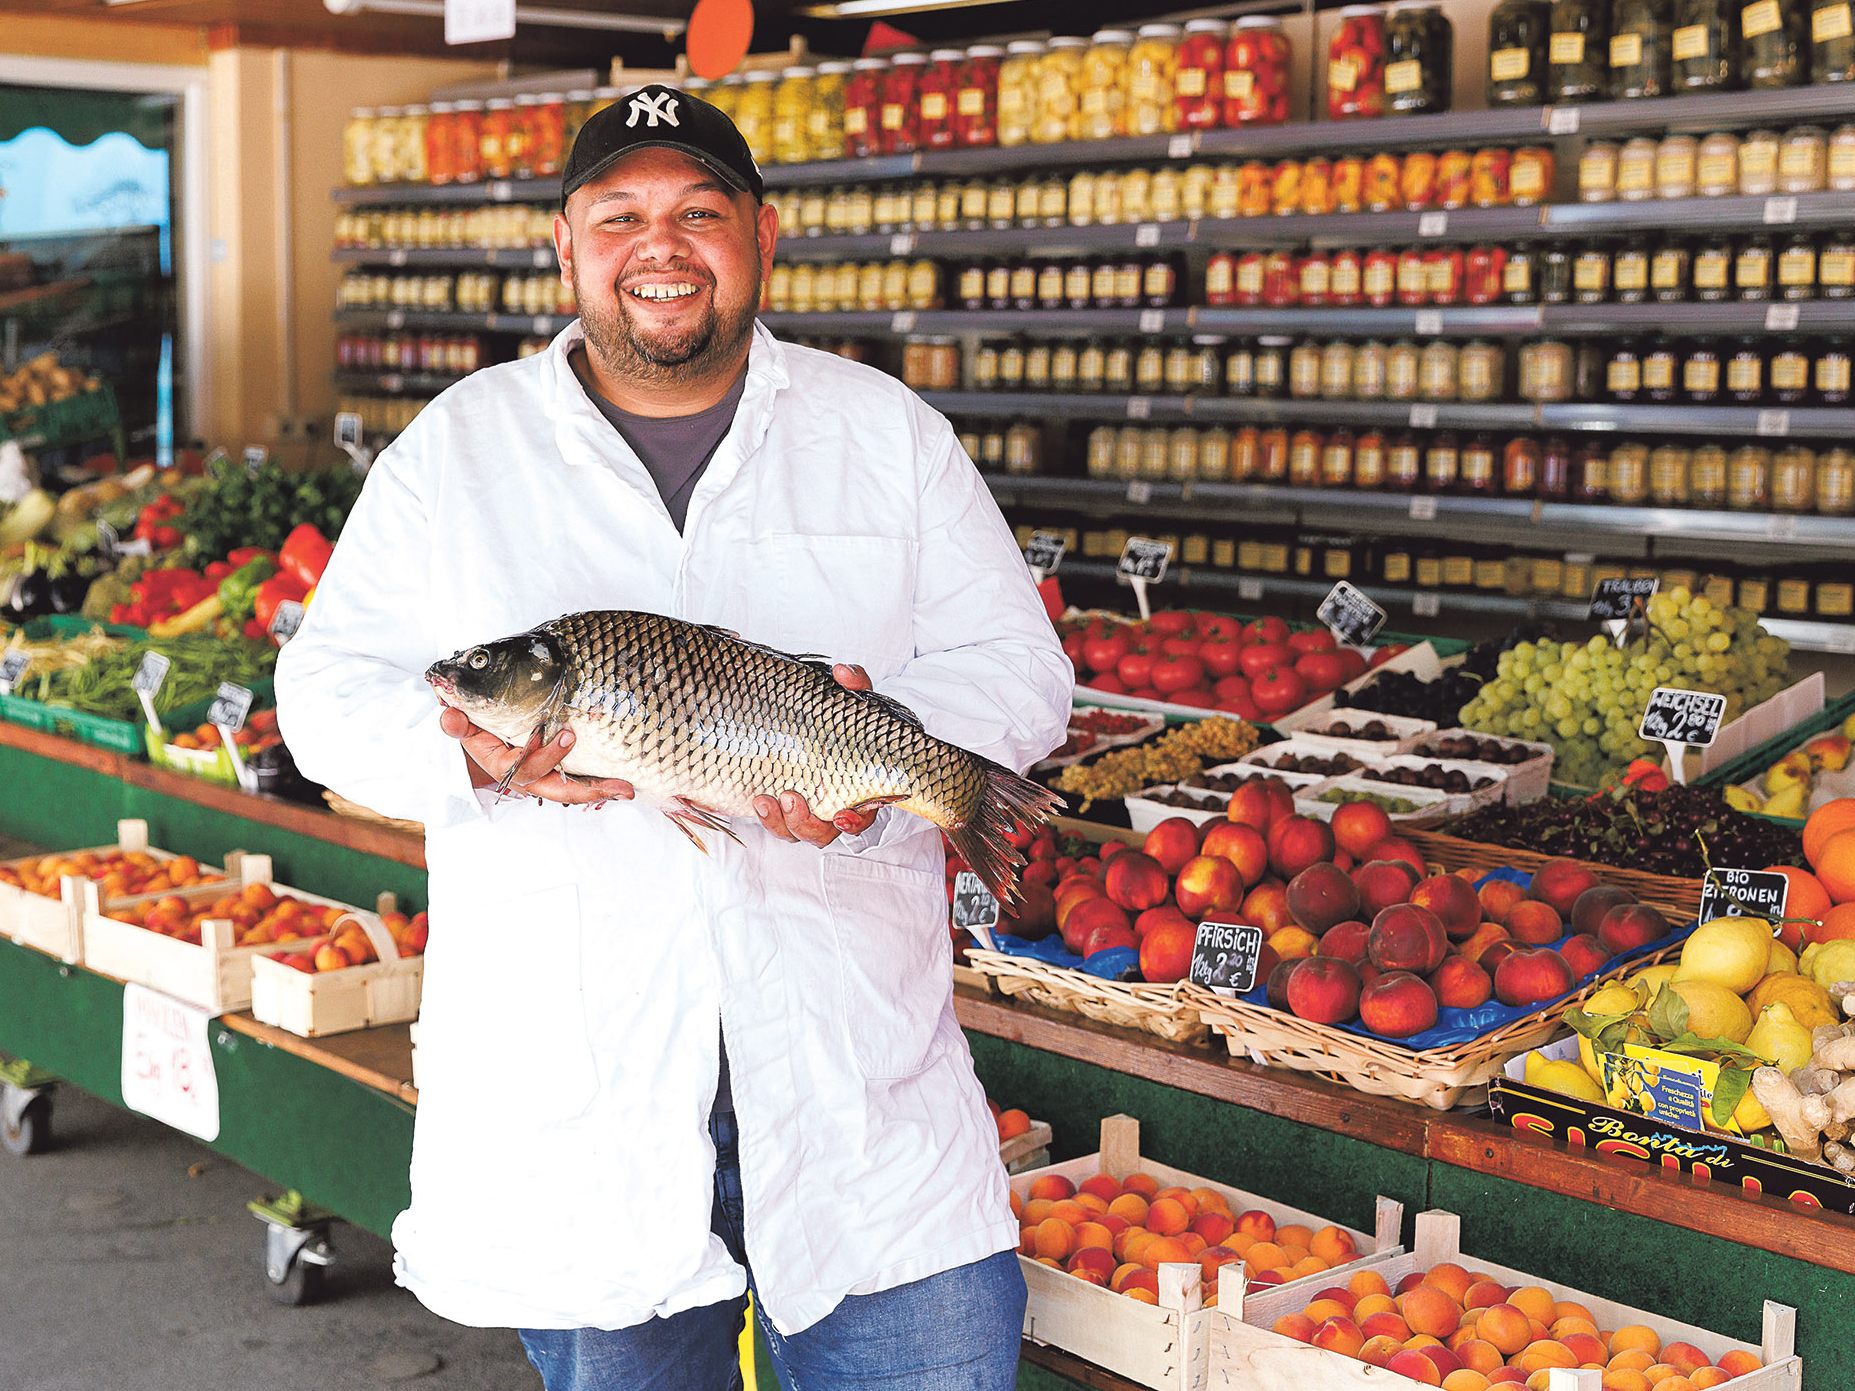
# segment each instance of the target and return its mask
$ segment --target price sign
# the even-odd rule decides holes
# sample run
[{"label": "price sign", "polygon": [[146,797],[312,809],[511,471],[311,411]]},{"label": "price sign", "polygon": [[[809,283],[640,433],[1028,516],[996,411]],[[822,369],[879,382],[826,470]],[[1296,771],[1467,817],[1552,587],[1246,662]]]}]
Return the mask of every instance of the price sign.
[{"label": "price sign", "polygon": [[1226,923],[1208,920],[1198,925],[1189,970],[1189,980],[1220,994],[1240,995],[1254,988],[1264,938],[1261,929],[1253,925]]},{"label": "price sign", "polygon": [[29,653],[19,650],[6,652],[5,657],[0,657],[0,693],[11,694],[31,663],[31,657]]},{"label": "price sign", "polygon": [[1131,480],[1127,486],[1126,498],[1129,503],[1136,506],[1144,506],[1150,502],[1152,497],[1152,485],[1144,480]]},{"label": "price sign", "polygon": [[1441,606],[1439,595],[1432,591],[1415,593],[1412,597],[1412,609],[1415,617],[1435,617],[1439,615]]},{"label": "price sign", "polygon": [[903,256],[912,255],[915,247],[915,236],[911,233],[896,233],[891,236],[890,245],[890,255],[895,256]]},{"label": "price sign", "polygon": [[1415,317],[1415,334],[1422,336],[1435,336],[1443,333],[1443,319],[1441,311],[1432,309],[1417,311]]},{"label": "price sign", "polygon": [[208,712],[208,722],[219,728],[235,733],[243,728],[254,698],[252,690],[230,682],[222,682]]},{"label": "price sign", "polygon": [[1059,534],[1046,531],[1033,532],[1030,542],[1024,552],[1027,564],[1040,580],[1056,573],[1066,552],[1066,540]]},{"label": "price sign", "polygon": [[137,693],[152,699],[157,696],[167,677],[171,666],[170,658],[159,652],[151,651],[145,653],[133,677],[133,687]]},{"label": "price sign", "polygon": [[1419,220],[1418,233],[1421,238],[1434,238],[1446,235],[1448,224],[1448,213],[1443,211],[1421,213]]},{"label": "price sign", "polygon": [[405,328],[406,316],[403,310],[390,310],[387,316],[387,327],[391,330],[399,330]]},{"label": "price sign", "polygon": [[552,320],[545,316],[537,316],[532,319],[531,330],[535,336],[548,336],[552,330]]},{"label": "price sign", "polygon": [[891,322],[891,332],[898,334],[906,334],[914,331],[916,323],[916,311],[900,311],[893,314]]},{"label": "price sign", "polygon": [[445,43],[453,45],[512,39],[516,31],[516,0],[444,0],[444,19]]},{"label": "price sign", "polygon": [[268,631],[277,641],[280,646],[292,639],[300,628],[305,612],[303,604],[298,601],[281,601],[273,614]]},{"label": "price sign", "polygon": [[1768,437],[1781,437],[1788,436],[1790,428],[1790,411],[1782,409],[1765,409],[1758,412],[1755,428],[1758,435]]},{"label": "price sign", "polygon": [[1654,578],[1607,578],[1597,581],[1591,598],[1588,617],[1594,621],[1619,620],[1631,618],[1656,592],[1660,581]]},{"label": "price sign", "polygon": [[336,415],[334,421],[334,441],[337,447],[348,449],[358,448],[363,440],[362,417],[358,412],[341,412]]},{"label": "price sign", "polygon": [[1798,534],[1798,517],[1790,514],[1776,514],[1769,519],[1767,525],[1767,535],[1771,540],[1783,542],[1794,541]]},{"label": "price sign", "polygon": [[1129,420],[1145,420],[1151,417],[1151,399],[1144,396],[1132,396],[1127,399],[1126,406],[1126,415]]},{"label": "price sign", "polygon": [[486,185],[489,201],[504,203],[511,201],[514,194],[513,185],[507,180],[495,180]]},{"label": "price sign", "polygon": [[1434,520],[1438,514],[1438,501],[1434,496],[1420,495],[1412,498],[1409,507],[1409,514],[1412,520],[1423,521]]},{"label": "price sign", "polygon": [[1576,107],[1548,109],[1547,124],[1548,133],[1553,136],[1568,136],[1575,135],[1580,131],[1581,111]]},{"label": "price sign", "polygon": [[[1438,407],[1434,404],[1420,403],[1411,405],[1409,423],[1411,428],[1418,429],[1436,428],[1439,420]],[[1419,501],[1429,503],[1433,510],[1436,501],[1433,497],[1413,498],[1413,509]]]},{"label": "price sign", "polygon": [[1348,581],[1342,580],[1336,584],[1319,606],[1316,617],[1332,630],[1340,643],[1356,646],[1368,643],[1386,620],[1386,611]]},{"label": "price sign", "polygon": [[1156,222],[1137,225],[1135,232],[1135,245],[1139,248],[1153,248],[1159,245],[1161,237],[1161,228]]},{"label": "price sign", "polygon": [[532,255],[532,264],[534,268],[544,270],[553,268],[555,261],[555,253],[552,248],[536,248]]},{"label": "price sign", "polygon": [[395,267],[404,267],[408,262],[408,257],[405,248],[395,248],[389,253],[388,264]]},{"label": "price sign", "polygon": [[1240,599],[1249,602],[1255,602],[1264,599],[1265,587],[1263,580],[1247,577],[1238,579],[1237,590]]},{"label": "price sign", "polygon": [[1795,303],[1775,303],[1768,306],[1764,325],[1767,331],[1793,331],[1800,325],[1800,306]]},{"label": "price sign", "polygon": [[1722,916],[1749,916],[1775,921],[1784,917],[1790,880],[1782,873],[1732,868],[1710,868],[1704,878],[1698,918],[1701,924]]},{"label": "price sign", "polygon": [[1165,328],[1166,318],[1165,311],[1158,309],[1141,310],[1139,321],[1139,331],[1144,334],[1160,333]]},{"label": "price sign", "polygon": [[1763,212],[1763,222],[1768,225],[1779,225],[1795,223],[1797,214],[1797,201],[1796,196],[1769,196],[1765,201]]},{"label": "price sign", "polygon": [[1175,161],[1189,158],[1195,153],[1194,136],[1188,132],[1172,135],[1168,144],[1168,158]]},{"label": "price sign", "polygon": [[996,950],[994,932],[1000,920],[1001,908],[998,900],[975,872],[964,870],[956,874],[951,912],[953,927],[971,932],[987,950]]},{"label": "price sign", "polygon": [[1164,579],[1173,554],[1172,543],[1130,536],[1117,563],[1117,574],[1124,579],[1155,583]]},{"label": "price sign", "polygon": [[1716,737],[1724,716],[1727,700],[1725,695],[1711,692],[1659,687],[1652,692],[1639,725],[1639,737],[1671,746],[1671,757],[1676,746],[1710,746]]},{"label": "price sign", "polygon": [[217,1138],[220,1128],[219,1090],[209,1037],[210,1017],[208,1012],[132,982],[124,986],[120,1091],[125,1106],[210,1143]]}]

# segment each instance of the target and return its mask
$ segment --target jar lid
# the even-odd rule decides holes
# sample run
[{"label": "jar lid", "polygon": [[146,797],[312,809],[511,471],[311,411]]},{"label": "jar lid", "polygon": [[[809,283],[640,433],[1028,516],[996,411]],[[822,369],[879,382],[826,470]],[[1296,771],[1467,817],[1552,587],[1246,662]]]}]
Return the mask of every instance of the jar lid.
[{"label": "jar lid", "polygon": [[398,118],[402,116],[405,108],[396,106],[378,108],[378,116],[382,118]]},{"label": "jar lid", "polygon": [[455,103],[456,110],[461,111],[477,112],[485,109],[485,101],[478,99],[464,99]]},{"label": "jar lid", "polygon": [[1181,32],[1181,28],[1178,24],[1160,22],[1145,24],[1138,27],[1137,33],[1140,38],[1177,38]]},{"label": "jar lid", "polygon": [[854,65],[848,61],[827,61],[817,64],[816,72],[822,76],[834,76],[849,73]]},{"label": "jar lid", "polygon": [[[1011,55],[1034,55],[1043,52],[1047,46],[1042,42],[1034,40],[1016,40],[1007,44],[1006,52]],[[1847,128],[1855,133],[1855,125]]]},{"label": "jar lid", "polygon": [[1357,4],[1343,7],[1339,12],[1341,18],[1355,18],[1377,16],[1383,13],[1377,5],[1361,5]]},{"label": "jar lid", "polygon": [[996,44],[979,44],[970,46],[965,51],[965,57],[973,59],[988,59],[1002,57],[1005,50]]},{"label": "jar lid", "polygon": [[1202,33],[1227,33],[1231,26],[1227,21],[1216,19],[1196,19],[1185,24],[1183,32],[1187,34]]},{"label": "jar lid", "polygon": [[964,50],[944,48],[930,51],[930,60],[936,63],[950,63],[962,61],[965,56]]},{"label": "jar lid", "polygon": [[523,93],[517,95],[514,99],[515,106],[533,106],[539,104],[539,98],[536,94]]},{"label": "jar lid", "polygon": [[377,108],[354,108],[351,112],[351,119],[372,119],[376,117],[377,113]]},{"label": "jar lid", "polygon": [[885,70],[889,65],[888,60],[879,58],[864,58],[853,61],[852,66],[853,71],[878,71]]},{"label": "jar lid", "polygon": [[595,94],[593,89],[583,88],[577,88],[566,93],[567,100],[579,102],[592,100]]},{"label": "jar lid", "polygon": [[773,69],[757,69],[746,73],[745,80],[750,83],[772,82],[778,80],[781,74]]},{"label": "jar lid", "polygon": [[1119,29],[1103,29],[1096,32],[1091,39],[1095,45],[1124,44],[1131,44],[1135,36],[1131,31]]},{"label": "jar lid", "polygon": [[1058,49],[1069,50],[1067,49],[1087,48],[1089,40],[1080,36],[1055,36],[1047,42],[1046,47],[1053,50]]},{"label": "jar lid", "polygon": [[812,67],[804,65],[793,65],[780,70],[780,76],[782,80],[808,79],[814,76],[815,71]]},{"label": "jar lid", "polygon": [[512,109],[514,102],[507,98],[491,98],[486,104],[488,109],[494,111]]},{"label": "jar lid", "polygon": [[890,61],[895,65],[910,65],[925,64],[928,60],[927,54],[918,52],[901,52],[893,55]]},{"label": "jar lid", "polygon": [[456,108],[453,103],[445,102],[432,102],[428,109],[431,114],[438,115],[451,114]]},{"label": "jar lid", "polygon": [[1239,30],[1262,28],[1281,28],[1279,17],[1264,15],[1251,15],[1239,18],[1234,27]]}]

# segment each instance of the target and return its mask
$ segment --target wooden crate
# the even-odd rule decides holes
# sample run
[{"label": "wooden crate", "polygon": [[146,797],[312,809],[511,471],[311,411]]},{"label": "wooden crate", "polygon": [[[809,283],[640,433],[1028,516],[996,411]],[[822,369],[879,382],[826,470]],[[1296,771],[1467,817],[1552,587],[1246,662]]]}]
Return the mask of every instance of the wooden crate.
[{"label": "wooden crate", "polygon": [[[301,948],[298,940],[241,947],[235,944],[233,923],[210,918],[201,925],[202,942],[195,945],[110,916],[110,910],[143,900],[133,898],[108,907],[99,903],[95,883],[68,879],[67,887],[78,896],[83,965],[121,981],[140,984],[217,1013],[246,1009],[251,1004],[253,958]],[[191,901],[215,899],[234,889],[257,883],[271,884],[274,890],[320,905],[349,908],[337,901],[273,883],[270,856],[235,851],[227,856],[226,870],[230,881],[177,894]]]},{"label": "wooden crate", "polygon": [[[0,881],[0,935],[73,964],[81,960],[81,941],[78,923],[66,895],[51,899]],[[175,853],[153,848],[148,844],[148,825],[144,819],[126,819],[118,821],[118,842],[114,845],[90,847],[60,853],[75,855],[144,852],[158,860],[176,859]],[[36,855],[9,862],[10,866],[44,857]]]},{"label": "wooden crate", "polygon": [[[1204,1315],[1206,1386],[1247,1391],[1391,1391],[1413,1383],[1383,1369],[1273,1333],[1274,1321],[1305,1306],[1308,1295],[1290,1287],[1248,1291],[1241,1299],[1226,1299]],[[1643,1324],[1655,1330],[1665,1342],[1687,1341],[1715,1359],[1735,1348],[1755,1353],[1766,1363],[1761,1370],[1732,1379],[1733,1391],[1798,1391],[1802,1384],[1801,1360],[1794,1355],[1795,1309],[1766,1301],[1762,1347],[1745,1343],[1464,1253],[1460,1244],[1460,1216],[1444,1211],[1428,1211],[1417,1215],[1414,1250],[1374,1261],[1373,1268],[1393,1286],[1406,1275],[1451,1260],[1508,1285],[1539,1285],[1559,1298],[1587,1305],[1600,1329],[1613,1329],[1626,1324]],[[1601,1384],[1601,1374],[1566,1371],[1553,1374],[1552,1391],[1583,1391]]]},{"label": "wooden crate", "polygon": [[[380,916],[397,909],[394,894],[381,894],[374,913],[354,911],[349,916],[367,936],[379,960],[334,971],[306,973],[261,953],[251,958],[251,1014],[260,1021],[309,1039],[416,1019],[419,1010],[423,972],[423,956],[402,956]],[[312,950],[330,938],[326,936],[289,943],[294,951]]]},{"label": "wooden crate", "polygon": [[1047,1167],[1049,1163],[1049,1147],[1053,1138],[1053,1130],[1047,1122],[1032,1120],[1028,1132],[1000,1142],[1000,1157],[1008,1173],[1013,1175]]},{"label": "wooden crate", "polygon": [[[1159,1304],[1150,1306],[1019,1255],[1029,1292],[1023,1333],[1027,1338],[1058,1347],[1156,1391],[1199,1391],[1206,1386],[1206,1319],[1218,1311],[1204,1307],[1202,1272],[1197,1261],[1159,1266]],[[1100,1152],[1012,1177],[1011,1188],[1022,1197],[1036,1178],[1056,1174],[1077,1183],[1104,1171],[1118,1178],[1144,1171],[1165,1186],[1206,1187],[1224,1194],[1235,1213],[1251,1208],[1265,1208],[1282,1224],[1299,1222],[1317,1228],[1329,1225],[1328,1219],[1141,1157],[1138,1120],[1121,1114],[1102,1119]],[[1356,1260],[1278,1287],[1305,1301],[1326,1285],[1366,1265],[1376,1265],[1403,1251],[1397,1244],[1403,1206],[1380,1197],[1375,1235],[1347,1229],[1362,1255]]]}]

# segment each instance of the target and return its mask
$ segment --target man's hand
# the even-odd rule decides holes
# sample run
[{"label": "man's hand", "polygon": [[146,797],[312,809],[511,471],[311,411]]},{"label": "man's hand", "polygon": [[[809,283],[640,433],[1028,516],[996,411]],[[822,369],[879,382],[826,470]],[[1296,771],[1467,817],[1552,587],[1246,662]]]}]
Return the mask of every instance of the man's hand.
[{"label": "man's hand", "polygon": [[[789,842],[801,841],[821,848],[830,844],[841,834],[860,834],[869,829],[875,818],[876,811],[843,810],[831,821],[823,821],[813,815],[805,799],[796,792],[788,790],[778,796],[762,795],[754,798],[752,804],[756,816],[764,829],[777,838]],[[870,679],[862,667],[838,663],[832,668],[834,677],[845,689],[865,691],[873,688]]]},{"label": "man's hand", "polygon": [[497,736],[474,725],[463,712],[451,706],[441,713],[441,731],[461,742],[469,763],[473,786],[494,786],[512,766],[517,769],[508,786],[511,795],[531,795],[544,800],[572,805],[631,799],[635,794],[631,784],[617,779],[595,780],[583,779],[558,772],[557,767],[573,746],[574,734],[566,729],[543,747],[534,735],[522,750],[511,746]]}]

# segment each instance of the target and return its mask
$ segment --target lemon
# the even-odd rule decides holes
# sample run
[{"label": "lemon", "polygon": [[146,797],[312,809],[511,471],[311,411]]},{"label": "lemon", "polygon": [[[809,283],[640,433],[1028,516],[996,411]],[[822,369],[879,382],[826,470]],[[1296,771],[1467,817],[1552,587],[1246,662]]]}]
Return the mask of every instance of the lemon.
[{"label": "lemon", "polygon": [[1736,995],[1751,990],[1767,973],[1773,942],[1771,927],[1765,920],[1747,917],[1719,917],[1701,925],[1686,939],[1673,980],[1706,980],[1722,986]]},{"label": "lemon", "polygon": [[1745,1041],[1745,1046],[1787,1074],[1808,1064],[1812,1054],[1812,1031],[1801,1023],[1786,1004],[1780,1002],[1767,1005],[1760,1013]]},{"label": "lemon", "polygon": [[1610,981],[1592,994],[1583,1006],[1586,1013],[1596,1015],[1612,1015],[1632,1013],[1641,1007],[1643,998],[1636,989],[1622,981]]},{"label": "lemon", "polygon": [[1798,820],[1804,819],[1808,810],[1808,801],[1811,791],[1809,784],[1800,782],[1775,791],[1767,798],[1759,809],[1760,814],[1770,817]]},{"label": "lemon", "polygon": [[1760,812],[1764,804],[1762,797],[1752,790],[1737,786],[1728,786],[1722,794],[1728,806],[1737,811],[1748,813]]},{"label": "lemon", "polygon": [[1673,978],[1678,968],[1673,962],[1646,968],[1629,977],[1626,983],[1633,986],[1640,983],[1646,990],[1646,997],[1652,1000],[1661,987]]},{"label": "lemon", "polygon": [[1748,1006],[1757,1014],[1769,1005],[1782,1002],[1788,1006],[1795,1019],[1807,1029],[1833,1025],[1841,1021],[1833,1001],[1824,987],[1801,975],[1774,973],[1761,980],[1746,998]]},{"label": "lemon", "polygon": [[1543,1060],[1535,1053],[1528,1056],[1526,1067],[1526,1080],[1531,1084],[1585,1101],[1600,1103],[1605,1102],[1605,1094],[1579,1064],[1566,1060]]},{"label": "lemon", "polygon": [[1669,984],[1689,1007],[1689,1031],[1703,1038],[1722,1037],[1734,1042],[1743,1042],[1749,1033],[1753,1023],[1750,1011],[1737,992],[1714,981],[1678,977]]},{"label": "lemon", "polygon": [[1774,937],[1771,944],[1771,951],[1765,969],[1765,976],[1780,975],[1795,975],[1797,970],[1797,957],[1792,951],[1780,938]]},{"label": "lemon", "polygon": [[1826,990],[1839,982],[1855,981],[1855,939],[1837,938],[1807,946],[1799,962],[1801,972]]}]

